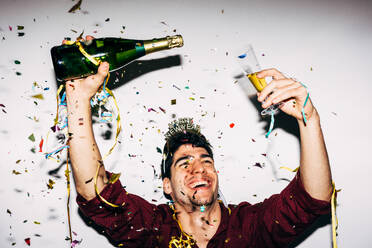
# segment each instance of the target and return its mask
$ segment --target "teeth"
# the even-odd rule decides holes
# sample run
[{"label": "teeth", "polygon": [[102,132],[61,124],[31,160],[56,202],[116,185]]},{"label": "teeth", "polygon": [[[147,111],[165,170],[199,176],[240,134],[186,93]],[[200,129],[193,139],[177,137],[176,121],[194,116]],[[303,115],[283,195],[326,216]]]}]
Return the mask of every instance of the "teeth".
[{"label": "teeth", "polygon": [[198,186],[207,185],[208,185],[208,182],[206,181],[198,181],[200,182],[196,182],[191,185],[192,188],[194,188]]}]

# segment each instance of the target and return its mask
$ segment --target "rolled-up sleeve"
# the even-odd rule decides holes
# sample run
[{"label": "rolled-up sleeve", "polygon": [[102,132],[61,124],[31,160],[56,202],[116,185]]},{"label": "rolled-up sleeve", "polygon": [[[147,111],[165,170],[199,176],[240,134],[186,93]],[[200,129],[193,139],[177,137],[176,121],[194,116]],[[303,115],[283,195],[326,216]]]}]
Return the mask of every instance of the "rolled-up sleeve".
[{"label": "rolled-up sleeve", "polygon": [[122,244],[126,247],[139,247],[139,245],[144,245],[151,241],[143,237],[149,238],[154,235],[153,231],[156,226],[155,219],[157,210],[155,205],[151,204],[147,201],[140,197],[132,194],[128,194],[122,186],[119,180],[112,184],[107,184],[100,194],[108,202],[121,206],[116,208],[104,203],[98,196],[88,201],[78,194],[77,199],[76,200],[83,215],[98,225],[114,244]]},{"label": "rolled-up sleeve", "polygon": [[299,174],[297,174],[287,187],[280,193],[272,196],[256,206],[255,217],[256,221],[253,228],[254,230],[254,237],[251,237],[257,242],[255,247],[285,247],[293,241],[297,237],[303,233],[306,228],[310,227],[319,216],[329,214],[331,209],[330,202],[315,199],[306,192],[300,178]]}]

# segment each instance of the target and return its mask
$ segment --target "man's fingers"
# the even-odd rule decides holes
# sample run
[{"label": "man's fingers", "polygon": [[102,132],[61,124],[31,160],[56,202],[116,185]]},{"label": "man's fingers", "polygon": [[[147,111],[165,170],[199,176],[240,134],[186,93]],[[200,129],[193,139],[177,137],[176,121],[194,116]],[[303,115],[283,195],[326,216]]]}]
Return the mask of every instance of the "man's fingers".
[{"label": "man's fingers", "polygon": [[272,77],[272,78],[277,80],[282,79],[286,78],[285,77],[281,72],[274,68],[270,68],[272,69],[266,69],[261,71],[257,73],[257,77],[259,78]]},{"label": "man's fingers", "polygon": [[98,81],[100,83],[102,83],[105,78],[108,74],[109,70],[109,63],[105,62],[102,62],[98,68],[98,70],[97,74],[96,74],[92,76],[91,76],[93,80]]},{"label": "man's fingers", "polygon": [[87,35],[86,38],[86,40],[93,40],[95,38],[93,36],[89,35]]},{"label": "man's fingers", "polygon": [[261,103],[264,100],[277,89],[282,88],[294,83],[294,81],[293,80],[284,78],[284,79],[275,80],[275,79],[268,84],[267,85],[260,93],[258,99]]}]

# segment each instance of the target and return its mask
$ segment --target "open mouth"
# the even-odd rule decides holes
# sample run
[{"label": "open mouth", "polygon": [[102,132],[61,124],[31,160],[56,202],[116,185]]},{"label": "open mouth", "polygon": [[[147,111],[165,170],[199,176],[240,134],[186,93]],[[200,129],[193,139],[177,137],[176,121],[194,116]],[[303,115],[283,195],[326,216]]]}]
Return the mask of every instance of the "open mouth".
[{"label": "open mouth", "polygon": [[199,189],[204,187],[208,187],[210,186],[210,182],[207,180],[202,180],[200,181],[194,182],[189,185],[190,188],[195,189]]}]

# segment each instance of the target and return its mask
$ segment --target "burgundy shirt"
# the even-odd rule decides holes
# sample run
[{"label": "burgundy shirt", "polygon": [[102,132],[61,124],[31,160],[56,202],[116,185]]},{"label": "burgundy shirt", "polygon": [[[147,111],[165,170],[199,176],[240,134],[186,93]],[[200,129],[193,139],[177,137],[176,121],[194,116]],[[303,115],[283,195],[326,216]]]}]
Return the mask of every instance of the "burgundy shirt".
[{"label": "burgundy shirt", "polygon": [[[252,205],[246,202],[242,202],[238,205],[229,205],[228,208],[221,204],[221,222],[215,234],[209,242],[207,247],[240,247],[264,248],[285,247],[297,237],[314,222],[317,217],[330,212],[330,203],[312,198],[305,190],[298,173],[288,186],[279,194],[274,195],[260,203]],[[114,245],[120,245],[124,247],[168,247],[172,236],[180,237],[180,230],[178,224],[173,218],[173,210],[166,204],[155,205],[136,195],[127,193],[118,179],[116,183],[108,185],[101,191],[101,196],[110,202],[119,205],[125,202],[123,208],[113,208],[100,201],[98,197],[87,202],[81,195],[77,195],[77,202],[83,214],[96,224],[101,227]]]}]

